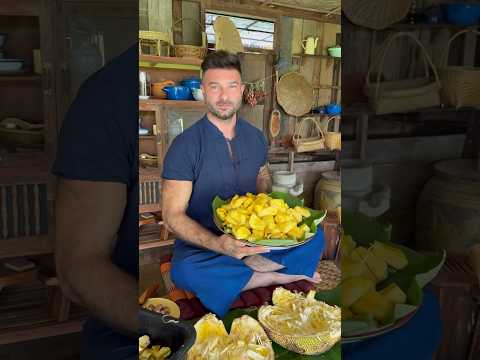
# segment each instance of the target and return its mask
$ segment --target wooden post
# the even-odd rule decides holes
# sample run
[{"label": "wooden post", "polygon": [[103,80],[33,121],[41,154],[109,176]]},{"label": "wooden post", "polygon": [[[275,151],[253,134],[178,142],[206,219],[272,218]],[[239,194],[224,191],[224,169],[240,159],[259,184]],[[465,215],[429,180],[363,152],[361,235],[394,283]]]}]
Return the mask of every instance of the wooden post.
[{"label": "wooden post", "polygon": [[362,161],[366,159],[366,149],[368,138],[368,112],[363,112],[357,117],[356,136],[357,148],[359,157]]}]

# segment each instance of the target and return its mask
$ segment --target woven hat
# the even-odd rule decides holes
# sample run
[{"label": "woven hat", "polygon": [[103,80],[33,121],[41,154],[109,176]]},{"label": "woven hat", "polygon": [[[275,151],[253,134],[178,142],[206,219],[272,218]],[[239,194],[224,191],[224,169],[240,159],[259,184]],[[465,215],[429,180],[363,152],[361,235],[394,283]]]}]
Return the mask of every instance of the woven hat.
[{"label": "woven hat", "polygon": [[354,24],[377,30],[384,29],[393,24],[396,23],[405,18],[408,13],[411,6],[412,0],[342,0],[342,10],[349,20]]},{"label": "woven hat", "polygon": [[295,116],[301,116],[309,112],[310,112],[314,99],[313,87],[302,75],[296,72],[290,72],[281,77],[277,85],[277,101],[287,114]]}]

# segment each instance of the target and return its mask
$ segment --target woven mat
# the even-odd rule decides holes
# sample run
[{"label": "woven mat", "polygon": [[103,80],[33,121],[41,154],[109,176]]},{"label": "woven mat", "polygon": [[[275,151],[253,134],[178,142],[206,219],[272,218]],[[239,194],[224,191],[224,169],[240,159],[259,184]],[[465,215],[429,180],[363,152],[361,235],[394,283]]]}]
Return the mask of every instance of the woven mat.
[{"label": "woven mat", "polygon": [[340,284],[341,280],[341,272],[339,268],[335,265],[334,261],[330,260],[324,260],[319,263],[317,270],[321,277],[321,282],[315,285],[315,289],[319,291],[323,291],[332,289],[336,287]]}]

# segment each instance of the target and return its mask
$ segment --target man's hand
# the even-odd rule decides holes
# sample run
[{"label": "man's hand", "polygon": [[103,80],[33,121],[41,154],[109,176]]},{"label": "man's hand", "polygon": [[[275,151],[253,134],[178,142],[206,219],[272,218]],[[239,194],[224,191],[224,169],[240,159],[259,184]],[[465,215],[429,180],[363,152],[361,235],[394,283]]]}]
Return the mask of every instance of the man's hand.
[{"label": "man's hand", "polygon": [[267,253],[271,251],[268,248],[260,246],[251,247],[247,246],[244,242],[237,240],[230,236],[226,234],[218,237],[219,251],[220,253],[239,259],[256,254]]}]

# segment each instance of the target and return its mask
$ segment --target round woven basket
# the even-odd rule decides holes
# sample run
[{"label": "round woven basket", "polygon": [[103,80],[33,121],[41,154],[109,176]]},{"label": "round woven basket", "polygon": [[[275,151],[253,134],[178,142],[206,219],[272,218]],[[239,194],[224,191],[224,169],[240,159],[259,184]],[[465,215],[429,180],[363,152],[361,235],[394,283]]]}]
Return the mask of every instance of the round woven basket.
[{"label": "round woven basket", "polygon": [[354,24],[377,30],[383,29],[404,19],[408,13],[411,6],[412,0],[342,0],[342,10],[349,20]]},{"label": "round woven basket", "polygon": [[336,287],[340,284],[341,280],[341,273],[340,269],[336,266],[334,261],[330,260],[323,260],[319,262],[316,270],[320,275],[320,281],[315,286],[316,291],[325,291],[330,290]]},{"label": "round woven basket", "polygon": [[270,313],[272,306],[262,306],[258,312],[258,319],[270,339],[276,343],[289,350],[299,354],[308,355],[318,355],[326,352],[332,348],[340,339],[340,337],[333,337],[326,333],[317,335],[286,335],[279,332],[272,326],[268,323],[268,317]]},{"label": "round woven basket", "polygon": [[309,112],[310,112],[314,99],[314,94],[312,85],[300,74],[296,72],[291,72],[282,76],[278,82],[276,91],[277,93],[277,101],[287,114],[295,116],[301,116]]}]

